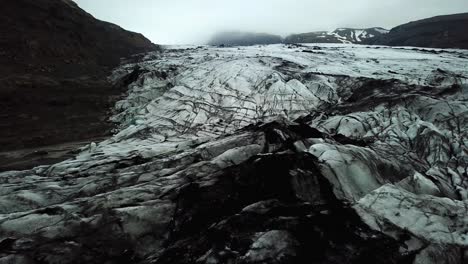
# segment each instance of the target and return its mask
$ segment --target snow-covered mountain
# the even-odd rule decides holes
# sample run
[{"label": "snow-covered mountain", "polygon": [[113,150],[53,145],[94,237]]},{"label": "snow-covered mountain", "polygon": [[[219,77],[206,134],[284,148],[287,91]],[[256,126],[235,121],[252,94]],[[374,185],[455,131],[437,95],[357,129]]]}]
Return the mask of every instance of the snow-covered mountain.
[{"label": "snow-covered mountain", "polygon": [[113,119],[120,127],[111,138],[85,147],[72,159],[50,166],[42,166],[29,170],[0,173],[0,263],[92,263],[405,263],[422,264],[440,263],[465,264],[468,241],[468,133],[468,51],[377,47],[357,45],[279,45],[257,47],[216,48],[212,47],[175,47],[160,53],[148,53],[141,62],[124,65],[114,72],[112,80],[128,85],[128,94],[115,106]]},{"label": "snow-covered mountain", "polygon": [[342,28],[336,29],[336,30],[332,32],[341,38],[344,39],[350,43],[359,44],[364,43],[368,43],[374,39],[389,33],[389,30],[377,27],[372,28],[362,29]]},{"label": "snow-covered mountain", "polygon": [[299,34],[289,35],[285,40],[286,43],[333,43],[356,44],[372,44],[372,42],[383,35],[388,34],[389,30],[384,29],[382,28],[376,27],[374,28],[361,29],[345,28],[339,28],[335,30],[330,32],[326,31],[322,31]]}]

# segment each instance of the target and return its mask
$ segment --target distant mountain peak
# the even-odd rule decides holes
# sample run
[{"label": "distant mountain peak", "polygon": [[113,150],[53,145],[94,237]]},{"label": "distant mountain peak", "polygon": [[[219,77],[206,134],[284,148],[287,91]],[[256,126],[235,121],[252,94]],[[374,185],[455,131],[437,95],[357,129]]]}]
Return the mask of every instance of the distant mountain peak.
[{"label": "distant mountain peak", "polygon": [[290,35],[286,38],[285,42],[290,43],[333,43],[356,44],[368,44],[372,43],[375,39],[381,36],[389,33],[389,30],[379,27],[374,27],[370,28],[337,28],[336,30],[328,32],[326,31],[319,31],[301,34]]}]

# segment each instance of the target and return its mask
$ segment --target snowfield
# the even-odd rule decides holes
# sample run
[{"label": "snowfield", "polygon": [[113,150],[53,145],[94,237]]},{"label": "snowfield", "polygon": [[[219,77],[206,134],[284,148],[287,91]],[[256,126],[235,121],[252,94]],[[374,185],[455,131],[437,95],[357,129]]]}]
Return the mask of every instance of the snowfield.
[{"label": "snowfield", "polygon": [[[468,257],[468,51],[375,46],[321,44],[317,45],[279,45],[223,48],[211,47],[170,47],[162,53],[148,53],[140,62],[124,65],[114,71],[111,80],[128,86],[128,94],[116,104],[112,118],[118,125],[115,135],[104,141],[91,144],[72,159],[50,166],[41,166],[31,170],[0,173],[0,263],[72,263],[70,257],[92,263],[112,258],[145,263],[287,263],[291,259],[304,257],[304,248],[318,237],[329,246],[315,263],[349,263],[351,256],[367,260],[370,251],[383,258],[371,259],[377,263],[464,263]],[[354,234],[338,240],[333,235],[333,228]],[[214,245],[212,233],[218,234]]]}]

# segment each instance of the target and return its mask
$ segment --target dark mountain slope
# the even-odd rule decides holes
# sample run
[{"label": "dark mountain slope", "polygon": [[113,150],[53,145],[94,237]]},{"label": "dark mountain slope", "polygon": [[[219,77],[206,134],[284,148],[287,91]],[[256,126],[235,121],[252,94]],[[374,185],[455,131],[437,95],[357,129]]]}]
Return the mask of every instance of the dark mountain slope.
[{"label": "dark mountain slope", "polygon": [[137,53],[154,50],[158,47],[153,44],[142,35],[124,30],[118,26],[98,20],[82,10],[73,2],[68,0],[4,0],[0,12],[0,36],[1,70],[16,74],[22,72],[45,72],[74,77],[79,73],[90,73],[95,74],[95,70],[105,67],[114,67],[118,65],[121,57],[125,57]]},{"label": "dark mountain slope", "polygon": [[73,1],[65,0],[3,0],[0,10],[0,153],[8,150],[30,148],[103,136],[109,133],[111,126],[106,122],[107,111],[122,92],[107,82],[106,78],[112,68],[120,64],[120,58],[143,52],[156,50],[160,48],[140,34],[127,31],[115,25],[98,20],[78,7]]},{"label": "dark mountain slope", "polygon": [[438,48],[457,48],[468,49],[468,13],[464,13],[452,15],[440,16],[408,23],[397,27],[391,30],[390,33],[384,36],[375,43],[377,44],[395,46],[412,46]]}]

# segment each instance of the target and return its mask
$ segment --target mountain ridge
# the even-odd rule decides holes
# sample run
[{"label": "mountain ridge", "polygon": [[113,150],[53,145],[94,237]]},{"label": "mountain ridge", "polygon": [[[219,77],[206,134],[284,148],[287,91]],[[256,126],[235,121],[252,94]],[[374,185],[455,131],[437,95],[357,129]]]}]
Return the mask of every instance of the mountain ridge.
[{"label": "mountain ridge", "polygon": [[296,34],[292,34],[286,37],[284,41],[286,43],[332,43],[355,44],[368,44],[373,42],[377,38],[389,32],[390,31],[380,27],[374,27],[370,28],[338,28],[333,31],[317,31],[313,32]]},{"label": "mountain ridge", "polygon": [[294,34],[289,35],[284,38],[278,35],[271,34],[239,31],[226,31],[215,33],[208,42],[208,45],[242,46],[287,43],[334,43],[357,44],[368,44],[380,36],[389,32],[390,31],[380,27],[378,27],[360,29],[356,28],[338,28],[333,31],[318,31],[306,33]]},{"label": "mountain ridge", "polygon": [[460,14],[442,15],[420,20],[413,21],[393,28],[387,35],[377,40],[374,44],[394,46],[412,46],[438,48],[453,48],[468,49],[468,34],[466,34],[468,26],[468,13],[458,13]]},{"label": "mountain ridge", "polygon": [[[38,72],[38,68],[42,67],[53,74],[66,75],[69,71],[74,75],[78,71],[83,71],[82,74],[88,74],[100,69],[116,67],[120,64],[120,58],[134,54],[157,50],[158,46],[152,43],[142,35],[138,33],[127,31],[114,24],[96,19],[90,14],[81,9],[75,2],[67,0],[6,0],[2,8],[0,20],[2,24],[0,31],[1,35],[0,42],[0,52],[6,55],[0,58],[1,65],[7,65],[10,70],[1,67],[0,72]],[[39,71],[42,75],[45,71]]]},{"label": "mountain ridge", "polygon": [[[316,31],[305,33],[301,33],[291,34],[282,39],[281,43],[325,43],[348,44],[380,45],[397,46],[410,46],[434,48],[453,48],[468,49],[468,34],[466,34],[466,28],[468,28],[468,13],[443,15],[414,21],[394,27],[390,31],[381,27],[361,28],[350,28],[344,27],[338,28],[332,31]],[[238,45],[275,44],[280,43],[279,36],[270,34],[262,34],[276,37],[273,41],[258,41],[259,36],[255,37],[256,33],[243,32],[235,37],[216,38],[216,36],[207,44],[216,45],[224,44],[229,46]]]}]

